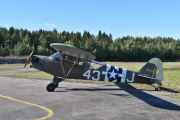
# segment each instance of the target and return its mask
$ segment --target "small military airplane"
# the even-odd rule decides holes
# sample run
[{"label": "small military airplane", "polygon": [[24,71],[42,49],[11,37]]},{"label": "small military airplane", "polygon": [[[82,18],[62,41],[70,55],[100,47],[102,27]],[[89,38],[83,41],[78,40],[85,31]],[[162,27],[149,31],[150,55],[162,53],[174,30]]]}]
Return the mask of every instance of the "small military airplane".
[{"label": "small military airplane", "polygon": [[96,61],[95,60],[95,56],[91,54],[91,53],[81,49],[69,44],[57,43],[52,43],[49,45],[57,51],[57,52],[49,56],[33,55],[33,52],[29,55],[26,62],[24,67],[31,63],[31,67],[32,67],[50,74],[54,76],[52,82],[48,84],[46,88],[48,92],[53,92],[58,87],[59,83],[66,79],[75,79],[103,81],[107,81],[116,83],[118,85],[122,84],[124,85],[128,85],[128,83],[143,83],[151,85],[155,88],[156,91],[160,90],[163,78],[163,68],[161,60],[158,58],[153,58],[148,61],[138,72],[131,71],[126,69]]}]

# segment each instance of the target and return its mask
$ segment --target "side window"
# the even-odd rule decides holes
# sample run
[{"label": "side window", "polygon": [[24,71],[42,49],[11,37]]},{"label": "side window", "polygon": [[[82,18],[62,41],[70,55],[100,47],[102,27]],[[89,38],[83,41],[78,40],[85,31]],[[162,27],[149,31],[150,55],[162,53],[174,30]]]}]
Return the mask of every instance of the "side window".
[{"label": "side window", "polygon": [[56,61],[60,61],[60,56],[55,56],[54,60]]},{"label": "side window", "polygon": [[58,52],[55,53],[48,57],[51,59],[57,62],[61,60],[62,58],[61,54]]}]

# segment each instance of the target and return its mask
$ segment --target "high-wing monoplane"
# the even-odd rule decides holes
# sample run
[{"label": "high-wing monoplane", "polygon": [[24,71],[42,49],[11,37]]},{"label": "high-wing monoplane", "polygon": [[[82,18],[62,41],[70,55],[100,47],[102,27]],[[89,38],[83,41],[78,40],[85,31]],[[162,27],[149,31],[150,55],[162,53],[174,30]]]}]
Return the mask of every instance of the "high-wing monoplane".
[{"label": "high-wing monoplane", "polygon": [[161,60],[158,58],[154,58],[150,59],[138,72],[127,70],[127,69],[103,63],[104,62],[99,62],[95,60],[95,56],[91,54],[91,53],[79,48],[69,44],[57,43],[52,43],[49,45],[57,51],[53,54],[49,56],[33,55],[33,51],[27,59],[25,66],[25,68],[28,63],[31,63],[31,66],[41,71],[43,71],[48,73],[54,76],[52,82],[47,85],[47,91],[49,92],[53,92],[58,87],[59,83],[66,79],[78,79],[87,80],[106,81],[113,82],[119,85],[120,84],[126,85],[129,83],[143,83],[151,85],[155,88],[156,91],[159,90],[162,83],[163,77],[163,69]]}]

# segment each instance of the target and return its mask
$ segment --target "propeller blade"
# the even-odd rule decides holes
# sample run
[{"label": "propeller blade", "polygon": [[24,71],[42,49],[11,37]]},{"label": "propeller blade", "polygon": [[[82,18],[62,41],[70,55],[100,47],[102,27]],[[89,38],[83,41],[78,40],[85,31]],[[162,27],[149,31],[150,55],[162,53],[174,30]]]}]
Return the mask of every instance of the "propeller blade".
[{"label": "propeller blade", "polygon": [[27,65],[31,63],[31,58],[34,52],[33,50],[28,57],[26,59],[24,67],[25,69]]}]

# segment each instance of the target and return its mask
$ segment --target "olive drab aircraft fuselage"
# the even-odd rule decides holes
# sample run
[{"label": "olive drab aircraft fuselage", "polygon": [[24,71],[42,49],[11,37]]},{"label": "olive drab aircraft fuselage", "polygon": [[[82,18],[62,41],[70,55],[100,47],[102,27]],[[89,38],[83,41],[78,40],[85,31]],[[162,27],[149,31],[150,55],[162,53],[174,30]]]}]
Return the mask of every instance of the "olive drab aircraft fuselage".
[{"label": "olive drab aircraft fuselage", "polygon": [[125,85],[129,83],[143,83],[151,85],[156,89],[154,90],[159,90],[162,83],[163,77],[163,69],[161,60],[157,58],[153,58],[148,61],[138,72],[131,71],[124,68],[119,67],[107,64],[100,62],[94,60],[95,56],[90,53],[86,51],[68,44],[57,43],[53,43],[49,45],[57,51],[57,52],[49,56],[47,56],[33,55],[33,51],[27,59],[25,66],[26,68],[27,63],[31,63],[31,66],[37,69],[48,73],[54,76],[52,82],[47,85],[47,91],[51,92],[55,90],[58,86],[60,82],[66,79],[80,79],[84,80],[105,81],[113,82],[116,84],[121,84]]}]

